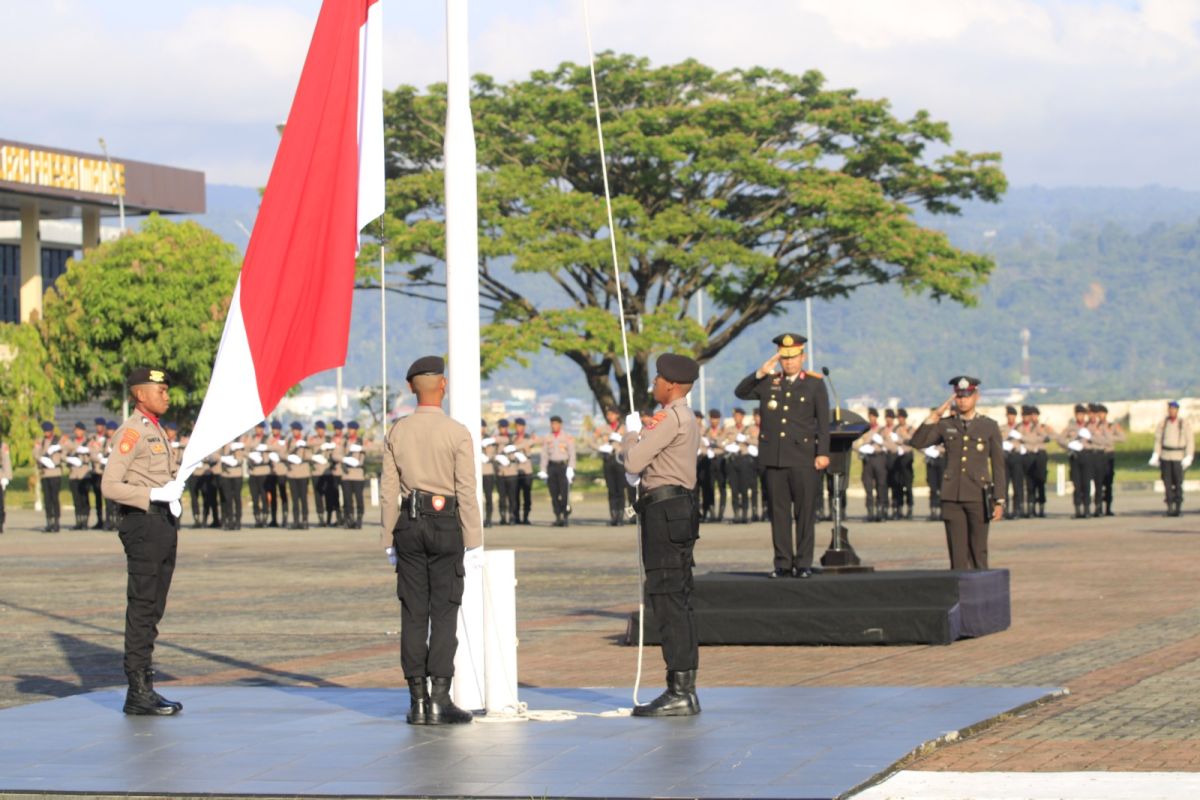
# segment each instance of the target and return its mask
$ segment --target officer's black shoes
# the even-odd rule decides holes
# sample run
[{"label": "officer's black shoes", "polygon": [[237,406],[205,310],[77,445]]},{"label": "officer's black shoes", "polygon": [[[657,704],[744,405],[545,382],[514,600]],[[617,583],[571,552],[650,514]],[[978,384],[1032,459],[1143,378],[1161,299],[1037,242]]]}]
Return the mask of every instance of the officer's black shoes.
[{"label": "officer's black shoes", "polygon": [[454,704],[450,696],[451,678],[445,677],[431,677],[430,682],[431,686],[425,724],[433,725],[470,723],[473,719],[471,712],[461,709]]},{"label": "officer's black shoes", "polygon": [[407,723],[413,725],[423,725],[428,724],[429,694],[426,677],[406,677],[410,694],[410,708],[406,716]]},{"label": "officer's black shoes", "polygon": [[633,707],[632,715],[642,717],[665,717],[692,716],[700,713],[701,709],[695,689],[696,669],[684,671],[667,671],[667,690],[649,704]]},{"label": "officer's black shoes", "polygon": [[774,579],[779,578],[790,577],[792,572],[788,569],[777,568],[768,574],[768,578]]},{"label": "officer's black shoes", "polygon": [[791,576],[797,578],[803,579],[812,577],[813,573],[812,569],[807,567],[793,567],[791,571]]},{"label": "officer's black shoes", "polygon": [[154,688],[153,681],[155,673],[152,667],[146,667],[143,672],[145,679],[148,692],[156,703],[164,703],[168,705],[173,706],[180,712],[183,708],[182,702],[168,700],[158,693]]},{"label": "officer's black shoes", "polygon": [[152,683],[147,678],[147,671],[127,673],[129,686],[123,708],[123,712],[128,715],[140,715],[169,716],[178,714],[183,705],[170,703],[153,691]]}]

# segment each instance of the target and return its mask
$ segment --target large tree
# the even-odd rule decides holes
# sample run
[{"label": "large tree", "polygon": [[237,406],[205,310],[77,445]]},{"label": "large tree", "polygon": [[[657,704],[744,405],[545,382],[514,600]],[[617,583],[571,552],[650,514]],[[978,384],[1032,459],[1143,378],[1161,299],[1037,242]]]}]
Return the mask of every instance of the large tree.
[{"label": "large tree", "polygon": [[26,324],[0,324],[0,408],[4,409],[0,417],[0,440],[9,444],[13,460],[19,464],[29,463],[33,441],[42,437],[40,421],[53,419],[57,396],[47,366],[46,350],[36,328]]},{"label": "large tree", "polygon": [[[635,403],[644,406],[652,355],[667,348],[691,352],[702,362],[713,358],[748,326],[800,299],[845,297],[860,286],[892,282],[934,298],[969,304],[994,265],[987,257],[954,248],[943,234],[917,224],[914,211],[954,215],[968,199],[997,200],[1006,187],[999,154],[951,151],[949,127],[922,110],[906,121],[895,117],[886,100],[860,98],[853,89],[828,90],[822,75],[755,68],[720,72],[695,61],[653,68],[645,58],[605,53],[596,62],[614,210]],[[472,103],[478,145],[481,299],[493,318],[482,330],[484,371],[545,347],[578,363],[599,403],[612,403],[616,384],[624,407],[628,402],[588,67],[566,63],[504,86],[476,75]],[[404,85],[385,97],[390,192],[383,236],[392,258],[403,266],[389,275],[393,290],[443,300],[445,240],[442,153],[446,100],[444,84],[422,91]],[[689,313],[689,303],[703,290],[711,312],[701,328]],[[378,252],[365,251],[361,283],[370,286]]]},{"label": "large tree", "polygon": [[103,398],[113,410],[121,406],[126,375],[135,366],[163,366],[172,375],[170,418],[186,422],[200,410],[241,262],[237,249],[203,226],[191,221],[177,223],[152,215],[138,231],[90,250],[79,260],[69,262],[67,270],[46,294],[40,328],[48,356],[48,370],[61,402],[71,403]]}]

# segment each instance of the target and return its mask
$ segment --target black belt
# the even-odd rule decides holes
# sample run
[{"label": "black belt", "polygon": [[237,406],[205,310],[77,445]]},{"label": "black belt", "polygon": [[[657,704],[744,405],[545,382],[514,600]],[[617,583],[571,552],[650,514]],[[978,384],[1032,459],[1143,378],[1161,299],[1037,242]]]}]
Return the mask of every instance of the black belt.
[{"label": "black belt", "polygon": [[146,511],[137,507],[122,504],[118,506],[118,513],[125,516],[143,514],[156,514],[173,518],[174,515],[170,512],[169,504],[157,501],[151,501]]},{"label": "black belt", "polygon": [[1174,447],[1162,446],[1160,450],[1182,451],[1186,450],[1186,447]]},{"label": "black belt", "polygon": [[692,496],[692,491],[681,486],[675,485],[664,485],[643,493],[635,504],[635,510],[639,513],[644,512],[650,505],[680,496]]},{"label": "black belt", "polygon": [[420,490],[413,490],[403,501],[401,505],[401,511],[414,519],[420,516],[454,516],[457,511],[457,501],[454,495],[440,495]]}]

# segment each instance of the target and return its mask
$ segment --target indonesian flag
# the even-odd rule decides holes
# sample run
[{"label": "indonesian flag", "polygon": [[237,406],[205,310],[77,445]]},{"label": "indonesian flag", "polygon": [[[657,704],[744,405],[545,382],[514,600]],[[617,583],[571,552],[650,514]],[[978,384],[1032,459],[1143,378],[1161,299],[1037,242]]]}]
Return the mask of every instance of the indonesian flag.
[{"label": "indonesian flag", "polygon": [[183,458],[180,475],[185,478],[201,460],[263,420],[292,386],[315,373],[345,364],[359,231],[385,211],[381,6],[380,0],[324,0],[233,297],[206,396]]}]

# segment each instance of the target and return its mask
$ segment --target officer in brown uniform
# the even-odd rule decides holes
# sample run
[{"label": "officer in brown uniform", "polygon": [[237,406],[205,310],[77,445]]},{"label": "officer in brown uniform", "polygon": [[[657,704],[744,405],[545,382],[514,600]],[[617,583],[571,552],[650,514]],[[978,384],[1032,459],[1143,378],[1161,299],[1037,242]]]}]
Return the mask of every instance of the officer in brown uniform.
[{"label": "officer in brown uniform", "polygon": [[618,450],[625,434],[625,428],[620,418],[620,414],[616,407],[610,406],[605,409],[605,422],[594,430],[592,438],[592,447],[601,455],[603,466],[603,474],[607,490],[609,510],[609,526],[618,526],[622,524],[626,502],[628,485],[624,477],[625,471]]},{"label": "officer in brown uniform", "polygon": [[226,530],[241,530],[242,508],[243,468],[246,457],[245,442],[239,437],[222,448],[218,466],[221,503],[222,527]]},{"label": "officer in brown uniform", "polygon": [[255,528],[265,528],[268,521],[268,503],[267,486],[271,473],[271,466],[268,456],[269,448],[265,422],[259,422],[248,440],[245,453],[248,466],[250,495]]},{"label": "officer in brown uniform", "polygon": [[1194,460],[1195,438],[1190,420],[1180,415],[1180,407],[1178,401],[1169,401],[1167,411],[1167,416],[1157,424],[1154,436],[1154,450],[1149,462],[1150,466],[1159,466],[1164,487],[1167,516],[1180,516],[1183,497],[1184,474]]},{"label": "officer in brown uniform", "polygon": [[75,523],[71,530],[87,530],[90,512],[91,466],[86,427],[81,420],[75,424],[72,438],[64,438],[63,443],[64,460],[68,467],[68,480],[74,506]]},{"label": "officer in brown uniform", "polygon": [[268,527],[279,527],[288,528],[289,500],[288,468],[289,463],[286,459],[288,452],[287,440],[282,434],[282,423],[274,419],[270,424],[271,434],[268,440],[267,458],[271,465],[271,476],[268,482],[268,490],[270,497],[271,520]]},{"label": "officer in brown uniform", "polygon": [[0,444],[0,534],[4,533],[4,525],[6,520],[5,501],[5,496],[9,485],[13,476],[10,451],[7,441]]},{"label": "officer in brown uniform", "polygon": [[1101,483],[1103,492],[1104,512],[1105,516],[1115,516],[1112,509],[1113,501],[1113,485],[1115,477],[1115,446],[1126,440],[1126,434],[1123,428],[1117,423],[1108,421],[1108,408],[1103,404],[1097,404],[1097,427],[1104,431],[1103,444],[1102,478]]},{"label": "officer in brown uniform", "polygon": [[343,503],[346,527],[352,529],[361,529],[364,512],[364,487],[366,479],[365,465],[366,461],[365,447],[359,437],[359,422],[350,420],[346,427],[345,454],[341,460],[343,471],[342,483]]},{"label": "officer in brown uniform", "polygon": [[140,368],[131,371],[127,381],[135,408],[130,417],[113,433],[114,449],[105,468],[101,486],[104,496],[118,503],[118,531],[127,559],[127,606],[125,628],[124,667],[129,687],[123,711],[135,715],[172,715],[183,709],[181,704],[168,701],[154,691],[152,657],[158,624],[162,619],[175,566],[182,483],[175,479],[179,456],[169,446],[160,418],[169,408],[168,377],[164,370]]},{"label": "officer in brown uniform", "polygon": [[479,460],[482,483],[482,491],[485,503],[484,511],[483,528],[492,528],[492,519],[494,507],[494,498],[497,486],[496,463],[494,459],[499,451],[496,438],[489,434],[486,420],[481,419],[480,435],[481,439]]},{"label": "officer in brown uniform", "polygon": [[97,530],[106,528],[106,520],[105,505],[101,490],[102,475],[108,452],[109,431],[106,419],[102,417],[97,417],[93,419],[94,431],[88,442],[89,452],[88,457],[93,471],[89,477],[93,502],[97,515],[97,520],[93,528]]},{"label": "officer in brown uniform", "polygon": [[32,458],[37,470],[37,475],[41,483],[42,499],[46,522],[43,532],[59,532],[60,498],[62,474],[61,469],[63,454],[61,445],[53,434],[55,427],[51,421],[44,421],[40,424],[43,431],[43,438],[34,442],[32,453]]},{"label": "officer in brown uniform", "polygon": [[293,520],[290,529],[308,529],[308,485],[312,476],[312,470],[310,459],[313,453],[310,443],[317,438],[306,439],[303,434],[303,424],[294,420],[290,425],[291,434],[286,443],[286,458],[289,494],[291,494]]},{"label": "officer in brown uniform", "polygon": [[496,473],[499,498],[499,525],[515,524],[518,516],[517,509],[519,505],[519,466],[515,458],[518,448],[512,442],[512,435],[507,418],[501,418],[497,423],[497,432],[491,437],[495,443],[496,452],[492,461]]},{"label": "officer in brown uniform", "polygon": [[411,724],[446,724],[471,722],[472,714],[455,706],[450,697],[455,655],[457,618],[464,588],[464,547],[472,559],[482,558],[482,530],[476,494],[476,450],[468,429],[442,412],[446,388],[443,358],[428,355],[413,362],[405,376],[419,403],[414,413],[395,422],[386,439],[381,479],[382,536],[396,562],[397,595],[401,603],[401,662],[412,700],[406,720]]},{"label": "officer in brown uniform", "polygon": [[542,439],[539,477],[547,482],[555,518],[554,526],[564,527],[569,524],[570,507],[569,502],[570,488],[574,478],[576,458],[575,438],[562,430],[562,418],[554,415],[550,419],[551,432]]},{"label": "officer in brown uniform", "polygon": [[1020,427],[1024,449],[1024,469],[1027,487],[1026,494],[1026,517],[1045,517],[1045,488],[1048,466],[1048,452],[1045,446],[1054,439],[1052,429],[1040,422],[1040,411],[1036,406],[1025,405],[1021,407],[1022,419]]},{"label": "officer in brown uniform", "polygon": [[[958,376],[950,381],[955,393],[914,432],[911,442],[914,447],[925,448],[939,444],[944,444],[947,462],[941,490],[942,511],[952,569],[986,569],[988,565],[988,534],[990,521],[1001,520],[1005,501],[998,493],[1005,485],[1004,452],[999,428],[995,421],[976,413],[979,379],[967,376]],[[942,418],[953,406],[957,413],[949,418]]]},{"label": "officer in brown uniform", "polygon": [[513,421],[513,431],[510,442],[516,449],[512,456],[517,466],[517,478],[514,499],[509,513],[512,524],[530,525],[529,515],[531,510],[533,477],[533,458],[536,445],[536,438],[528,432],[526,419],[518,417]]},{"label": "officer in brown uniform", "polygon": [[627,435],[621,445],[626,469],[641,486],[641,496],[636,505],[641,522],[640,541],[647,599],[657,623],[667,672],[665,692],[649,704],[634,707],[633,715],[655,717],[696,715],[701,711],[695,687],[698,658],[698,642],[690,601],[695,542],[699,537],[699,510],[696,497],[696,455],[701,436],[685,399],[700,372],[697,362],[683,355],[665,354],[656,359],[657,374],[652,389],[655,401],[663,407],[644,428],[637,413],[626,417]]},{"label": "officer in brown uniform", "polygon": [[1074,407],[1075,417],[1056,439],[1059,445],[1069,451],[1070,475],[1074,489],[1073,496],[1075,512],[1072,519],[1084,519],[1088,517],[1091,491],[1091,486],[1094,481],[1094,467],[1096,463],[1092,441],[1093,434],[1090,428],[1091,421],[1088,415],[1088,405],[1078,404]]}]

